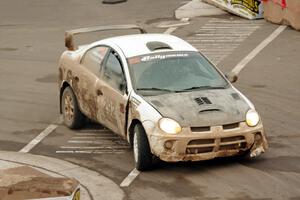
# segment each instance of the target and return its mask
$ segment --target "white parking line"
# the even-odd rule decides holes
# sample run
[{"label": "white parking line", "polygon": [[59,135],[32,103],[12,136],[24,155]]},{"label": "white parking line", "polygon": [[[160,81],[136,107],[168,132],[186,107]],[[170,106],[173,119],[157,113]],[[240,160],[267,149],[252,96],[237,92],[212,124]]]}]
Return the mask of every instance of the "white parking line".
[{"label": "white parking line", "polygon": [[138,170],[134,168],[125,179],[121,182],[120,187],[128,187],[140,173],[140,171],[138,171]]},{"label": "white parking line", "polygon": [[[108,135],[108,136],[113,134],[109,133],[104,133],[106,134],[101,133],[75,133],[75,135],[79,137],[82,136],[97,136],[102,135],[100,136],[104,135]],[[90,130],[88,131],[90,132]]]},{"label": "white parking line", "polygon": [[118,150],[103,152],[105,151],[91,150],[68,150],[64,151],[60,150],[61,151],[56,151],[57,154],[117,154],[115,153],[119,154],[123,154],[125,152],[123,151]]},{"label": "white parking line", "polygon": [[58,124],[61,124],[63,121],[63,117],[61,114],[56,120],[45,129],[37,136],[24,147],[18,152],[25,153],[27,153],[32,149],[47,136],[52,132],[58,127]]},{"label": "white parking line", "polygon": [[[163,33],[166,34],[170,34],[174,32],[179,26],[187,25],[189,24],[188,20],[189,22],[189,18],[183,18],[179,21],[181,21],[181,23],[179,23],[171,25],[168,26],[169,28]],[[161,28],[163,27],[159,25],[158,27],[162,27]],[[168,27],[166,26],[164,26],[164,27]]]},{"label": "white parking line", "polygon": [[92,140],[94,141],[84,140],[69,140],[68,143],[79,144],[99,144],[103,145],[108,144],[106,145],[112,144],[110,145],[118,143],[119,144],[124,144],[124,146],[128,146],[128,143],[124,140],[120,140],[119,142],[113,143],[114,142],[107,140],[109,141],[101,141],[103,140],[98,141]]},{"label": "white parking line", "polygon": [[[217,64],[229,55],[249,36],[255,31],[261,27],[265,22],[241,20],[232,20],[210,19],[205,25],[201,27],[196,31],[194,35],[188,37],[187,40],[189,42],[199,50],[210,59],[213,63]],[[214,54],[210,54],[210,52],[214,52]],[[216,56],[217,53],[221,56]]]},{"label": "white parking line", "polygon": [[175,31],[178,27],[171,27],[167,29],[164,33],[165,34],[170,34]]},{"label": "white parking line", "polygon": [[271,42],[283,31],[285,30],[287,26],[283,25],[281,26],[280,26],[270,35],[263,41],[254,49],[243,59],[232,69],[232,72],[237,75],[256,55],[261,51]]},{"label": "white parking line", "polygon": [[87,131],[92,134],[94,134],[90,132],[94,132],[97,133],[102,132],[100,133],[104,132],[107,133],[111,133],[111,131],[107,129],[95,129],[91,130],[78,130],[79,133],[75,133],[78,134],[87,134],[83,132]]},{"label": "white parking line", "polygon": [[108,147],[98,146],[62,146],[59,148],[64,149],[87,149],[91,150],[92,148],[92,150],[111,149],[131,149],[131,147],[130,146],[120,147],[110,147],[106,146]]},{"label": "white parking line", "polygon": [[18,152],[27,153],[32,149],[47,136],[52,132],[58,127],[58,125],[50,124],[49,126],[36,137],[24,147]]},{"label": "white parking line", "polygon": [[83,136],[78,136],[70,138],[73,140],[84,139],[108,139],[106,140],[113,139],[118,139],[121,137],[115,136],[85,136],[87,137]]}]

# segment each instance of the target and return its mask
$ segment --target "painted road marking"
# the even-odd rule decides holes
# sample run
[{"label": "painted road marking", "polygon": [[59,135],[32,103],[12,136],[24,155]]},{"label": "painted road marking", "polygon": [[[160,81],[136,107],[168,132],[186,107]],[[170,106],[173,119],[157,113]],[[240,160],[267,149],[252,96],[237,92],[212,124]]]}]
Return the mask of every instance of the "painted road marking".
[{"label": "painted road marking", "polygon": [[123,187],[128,187],[140,173],[140,171],[138,171],[138,170],[134,168],[128,175],[121,183],[120,186]]},{"label": "painted road marking", "polygon": [[[95,146],[62,146],[59,148],[64,149],[121,149],[125,147],[111,147]],[[127,146],[127,148],[130,148],[130,146]]]},{"label": "painted road marking", "polygon": [[255,31],[262,26],[266,22],[255,20],[245,20],[241,19],[237,20],[223,19],[218,19],[214,18],[210,20],[209,19],[208,23],[198,29],[195,34],[187,38],[187,41],[191,43],[195,47],[199,50],[210,59],[213,63],[217,64],[229,55],[245,40]]},{"label": "painted road marking", "polygon": [[112,154],[116,153],[121,154],[125,152],[120,150],[115,150],[111,151],[111,150],[106,151],[100,150],[102,151],[97,150],[91,151],[93,150],[64,150],[66,151],[61,150],[60,151],[56,151],[57,154]]},{"label": "painted road marking", "polygon": [[102,154],[123,153],[130,152],[131,148],[127,141],[122,138],[116,134],[107,129],[101,129],[97,129],[81,130],[86,132],[77,133],[67,141],[68,144],[64,146],[60,146],[55,152],[58,154]]},{"label": "painted road marking", "polygon": [[176,27],[171,27],[167,29],[164,33],[165,34],[170,34],[176,30],[178,28]]},{"label": "painted road marking", "polygon": [[30,142],[18,152],[27,153],[32,149],[40,142],[51,133],[58,127],[58,124],[61,124],[63,121],[63,117],[61,114],[56,120],[45,129],[37,136]]},{"label": "painted road marking", "polygon": [[101,140],[97,141],[93,140],[94,141],[89,141],[83,140],[85,141],[77,140],[69,140],[68,143],[81,144],[96,144],[107,145],[120,144],[124,144],[124,146],[127,146],[127,142],[126,141],[122,139],[124,141],[110,141],[109,139],[107,140],[103,140],[105,141]]},{"label": "painted road marking", "polygon": [[[79,137],[82,136],[99,136],[99,133],[76,133],[74,134]],[[111,132],[106,132],[105,134],[101,133],[101,135],[112,135]],[[90,132],[93,130],[89,130],[89,132]],[[92,131],[95,132],[97,131],[97,130]],[[99,132],[101,132],[100,130]]]},{"label": "painted road marking", "polygon": [[162,26],[162,22],[158,27],[170,27],[163,33],[166,34],[170,34],[172,33],[180,26],[188,25],[189,24],[188,20],[189,22],[189,18],[182,18],[179,23],[171,25],[166,25]]},{"label": "painted road marking", "polygon": [[18,152],[27,153],[32,149],[47,136],[52,132],[58,127],[58,125],[50,124],[49,126],[36,137],[24,147]]},{"label": "painted road marking", "polygon": [[120,137],[116,136],[79,136],[77,137],[73,137],[74,140],[79,139],[117,139]]},{"label": "painted road marking", "polygon": [[111,131],[107,129],[98,129],[94,128],[96,129],[91,129],[85,130],[87,129],[80,130],[76,130],[76,133],[74,133],[78,136],[83,135],[98,135],[99,133],[104,134],[111,134]]},{"label": "painted road marking", "polygon": [[281,26],[280,26],[270,35],[263,41],[254,49],[243,59],[232,69],[232,72],[237,75],[256,55],[261,51],[270,43],[282,32],[286,29],[287,26],[283,25]]}]

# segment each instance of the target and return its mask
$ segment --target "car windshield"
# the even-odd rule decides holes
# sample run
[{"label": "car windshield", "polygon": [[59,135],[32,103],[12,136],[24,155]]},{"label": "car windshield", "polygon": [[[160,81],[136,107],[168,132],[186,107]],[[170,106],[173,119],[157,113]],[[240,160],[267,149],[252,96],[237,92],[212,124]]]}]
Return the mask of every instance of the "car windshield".
[{"label": "car windshield", "polygon": [[160,91],[164,93],[169,92],[182,92],[194,90],[209,89],[218,89],[227,87],[228,83],[227,82],[207,59],[199,53],[195,52],[161,52],[161,53],[145,55],[136,57],[129,58],[128,62],[130,66],[135,89],[142,92],[145,91]]}]

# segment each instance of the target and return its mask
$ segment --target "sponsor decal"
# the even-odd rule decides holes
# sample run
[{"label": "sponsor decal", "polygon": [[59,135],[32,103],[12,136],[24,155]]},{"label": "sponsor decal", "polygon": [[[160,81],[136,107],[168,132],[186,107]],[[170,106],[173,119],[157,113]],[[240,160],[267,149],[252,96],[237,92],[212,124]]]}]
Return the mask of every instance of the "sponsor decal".
[{"label": "sponsor decal", "polygon": [[261,2],[257,0],[231,0],[231,4],[234,8],[235,5],[238,5],[244,7],[245,10],[248,10],[254,13],[259,14],[259,6]]},{"label": "sponsor decal", "polygon": [[145,56],[141,58],[141,61],[144,62],[155,60],[161,60],[169,58],[180,57],[186,57],[190,56],[186,53],[176,53],[172,54],[165,54],[149,55]]},{"label": "sponsor decal", "polygon": [[256,19],[263,18],[263,6],[261,2],[261,0],[203,0],[209,3],[213,4],[232,13],[236,14],[242,17],[249,19]]}]

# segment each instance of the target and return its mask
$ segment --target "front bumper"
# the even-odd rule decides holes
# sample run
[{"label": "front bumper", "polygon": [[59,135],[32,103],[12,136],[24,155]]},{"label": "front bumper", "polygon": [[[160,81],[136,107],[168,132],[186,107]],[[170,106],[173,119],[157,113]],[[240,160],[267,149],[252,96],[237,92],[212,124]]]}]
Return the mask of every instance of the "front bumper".
[{"label": "front bumper", "polygon": [[192,161],[207,160],[219,157],[223,157],[237,155],[250,150],[252,158],[259,155],[259,154],[264,152],[268,147],[262,123],[261,123],[255,127],[250,127],[244,122],[234,124],[218,126],[191,128],[183,128],[181,134],[172,135],[166,134],[154,126],[144,126],[148,135],[148,137],[152,153],[157,156],[162,160],[169,162],[186,161]]}]

